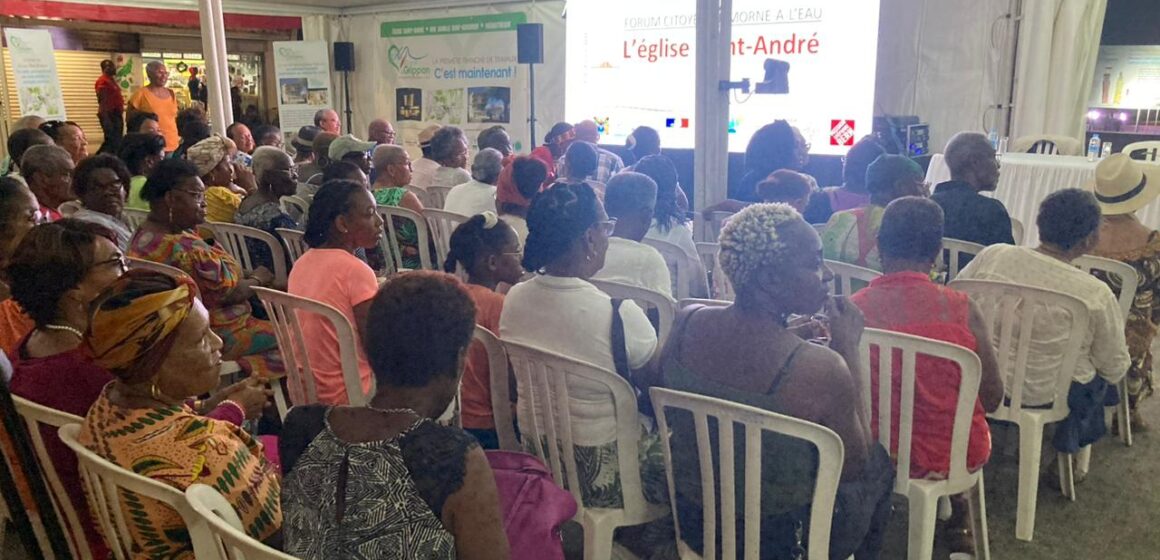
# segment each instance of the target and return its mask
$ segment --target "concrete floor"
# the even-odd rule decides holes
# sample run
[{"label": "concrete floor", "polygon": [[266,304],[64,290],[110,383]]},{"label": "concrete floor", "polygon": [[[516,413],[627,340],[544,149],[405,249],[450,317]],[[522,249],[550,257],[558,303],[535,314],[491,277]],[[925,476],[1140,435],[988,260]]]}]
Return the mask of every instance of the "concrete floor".
[{"label": "concrete floor", "polygon": [[[1155,431],[1136,434],[1134,447],[1128,449],[1116,438],[1107,437],[1094,447],[1090,474],[1085,482],[1077,487],[1078,500],[1072,503],[1044,484],[1040,486],[1034,540],[1030,542],[1017,541],[1014,535],[1018,458],[1004,453],[1003,435],[997,431],[994,454],[985,471],[992,558],[1025,560],[1086,559],[1116,560],[1160,559],[1160,532],[1153,523],[1160,518],[1160,429],[1160,397],[1142,403],[1142,414],[1156,426]],[[907,518],[905,500],[898,497],[882,559],[890,560],[906,558]],[[5,560],[32,560],[23,551],[15,534],[9,531],[0,555]],[[567,547],[570,559],[580,555],[579,534],[569,530]],[[936,538],[935,559],[946,559],[948,555]]]}]

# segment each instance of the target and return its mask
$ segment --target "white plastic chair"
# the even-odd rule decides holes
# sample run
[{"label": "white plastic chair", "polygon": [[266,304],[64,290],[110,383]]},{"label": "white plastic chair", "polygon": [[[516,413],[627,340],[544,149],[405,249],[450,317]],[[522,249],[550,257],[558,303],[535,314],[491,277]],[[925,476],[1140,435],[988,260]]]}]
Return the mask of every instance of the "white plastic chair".
[{"label": "white plastic chair", "polygon": [[408,185],[409,186],[404,187],[407,191],[415,195],[424,207],[431,207],[431,203],[426,189]]},{"label": "white plastic chair", "polygon": [[406,269],[403,265],[403,257],[397,234],[397,229],[394,218],[410,221],[415,225],[417,232],[417,241],[421,269],[431,270],[435,268],[431,260],[430,249],[430,235],[427,221],[422,215],[406,208],[380,205],[377,210],[384,222],[385,227],[380,241],[380,245],[388,263],[388,272],[398,272]]},{"label": "white plastic chair", "polygon": [[[53,459],[48,453],[40,427],[47,426],[58,428],[68,424],[79,424],[83,418],[38,404],[12,394],[12,399],[17,413],[23,422],[56,510],[62,522],[61,527],[70,550],[74,557],[88,560],[93,558],[80,518],[70,499],[70,490],[75,492],[75,488],[65,488],[60,479]],[[39,512],[43,515],[47,512]]]},{"label": "white plastic chair", "polygon": [[477,324],[472,339],[482,345],[488,356],[492,413],[496,428],[500,449],[510,451],[522,451],[514,429],[512,410],[511,390],[509,377],[510,365],[505,348],[499,338],[489,330]]},{"label": "white plastic chair", "polygon": [[291,262],[296,262],[309,248],[304,239],[304,232],[297,230],[286,228],[276,228],[276,231],[281,238],[283,244],[290,258]]},{"label": "white plastic chair", "polygon": [[1012,227],[1012,235],[1015,245],[1022,245],[1025,237],[1025,226],[1019,219],[1012,217],[1010,219]]},{"label": "white plastic chair", "polygon": [[147,219],[149,212],[148,210],[144,210],[131,208],[123,208],[122,210],[121,219],[128,227],[131,232],[135,232]]},{"label": "white plastic chair", "polygon": [[732,302],[735,297],[732,286],[720,265],[719,259],[720,247],[717,242],[697,242],[696,246],[704,268],[708,276],[711,297]]},{"label": "white plastic chair", "polygon": [[1052,155],[1063,155],[1080,156],[1086,147],[1086,143],[1082,143],[1078,138],[1060,135],[1037,134],[1015,138],[1008,147],[1008,152],[1015,153],[1028,153]]},{"label": "white plastic chair", "polygon": [[263,230],[237,224],[221,222],[208,222],[208,226],[213,230],[215,239],[221,243],[223,247],[241,266],[246,273],[253,272],[259,265],[254,262],[249,248],[250,242],[264,244],[269,250],[271,257],[273,268],[274,281],[276,285],[285,286],[288,278],[287,263],[282,243],[273,235]]},{"label": "white plastic chair", "polygon": [[279,204],[283,212],[292,218],[301,225],[305,225],[309,210],[310,202],[301,197],[294,195],[288,195],[280,198]]},{"label": "white plastic chair", "polygon": [[130,269],[143,269],[161,273],[176,279],[188,278],[188,275],[180,269],[166,264],[133,257],[127,257],[128,265]]},{"label": "white plastic chair", "polygon": [[283,419],[291,406],[319,403],[314,372],[310,360],[307,342],[299,321],[300,314],[307,313],[318,315],[331,324],[337,334],[343,379],[349,404],[353,406],[365,405],[374,393],[373,383],[369,394],[364,394],[360,376],[356,335],[353,327],[346,316],[332,306],[306,298],[266,288],[255,287],[254,290],[266,309],[274,329],[286,371],[285,386],[289,399],[288,404],[281,390],[274,390],[275,403]]},{"label": "white plastic chair", "polygon": [[692,296],[694,289],[694,282],[698,283],[702,293],[708,293],[708,278],[695,278],[699,269],[685,251],[675,244],[659,240],[646,238],[641,242],[656,249],[661,254],[669,268],[673,289],[672,294],[675,299],[687,298]]},{"label": "white plastic chair", "polygon": [[[1160,141],[1141,141],[1128,144],[1122,149],[1122,153],[1127,154],[1130,158],[1151,162],[1157,162],[1160,158]],[[1142,157],[1138,158],[1134,157],[1136,152],[1141,152]]]},{"label": "white plastic chair", "polygon": [[[978,541],[976,549],[984,560],[990,560],[989,542],[982,468],[973,473],[968,471],[967,456],[972,420],[978,396],[981,374],[980,360],[974,352],[960,346],[906,334],[868,328],[863,333],[860,344],[862,386],[865,411],[877,410],[877,428],[879,442],[890,450],[894,431],[898,433],[896,465],[895,493],[906,496],[909,504],[909,530],[908,557],[913,560],[927,560],[932,558],[939,498],[974,489],[979,519],[970,518]],[[961,374],[950,442],[949,472],[944,480],[911,479],[911,449],[916,387],[916,362],[919,355],[949,360],[956,364]],[[893,426],[893,373],[897,363],[900,373],[899,426]],[[878,349],[877,395],[873,395],[871,348]],[[900,361],[894,359],[898,350]]]},{"label": "white plastic chair", "polygon": [[698,304],[713,307],[727,307],[733,304],[732,301],[698,298],[686,298],[678,301],[677,309],[680,310],[690,305]]},{"label": "white plastic chair", "polygon": [[866,284],[883,275],[879,272],[870,269],[846,263],[826,259],[824,263],[834,275],[834,281],[832,288],[834,295],[850,296],[857,291],[853,286],[853,280]]},{"label": "white plastic chair", "polygon": [[429,205],[424,202],[425,208],[441,209],[444,207],[445,201],[447,195],[453,187],[430,186],[426,190],[427,199],[430,203]]},{"label": "white plastic chair", "polygon": [[[745,440],[744,559],[756,559],[760,555],[762,466],[762,434],[772,432],[811,443],[818,450],[818,466],[811,505],[808,559],[813,560],[829,559],[830,530],[837,489],[844,460],[844,449],[840,436],[826,427],[788,416],[721,399],[655,387],[650,390],[664,453],[666,477],[681,558],[718,558],[716,547],[717,535],[721,534],[720,559],[739,559],[736,531],[735,436]],[[703,555],[697,556],[681,539],[673,466],[673,454],[669,440],[671,436],[667,409],[679,409],[693,415],[701,479],[703,514]],[[712,455],[709,417],[716,419],[719,462],[715,466]],[[742,434],[734,436],[739,424]],[[720,487],[720,500],[714,493]],[[718,515],[721,521],[719,531],[717,523]]]},{"label": "white plastic chair", "polygon": [[198,560],[219,560],[209,544],[199,538],[204,532],[199,530],[202,522],[188,503],[182,492],[168,485],[134,473],[107,460],[80,444],[77,439],[81,426],[71,422],[58,430],[59,438],[77,455],[79,468],[90,508],[96,518],[101,533],[116,560],[129,560],[138,556],[129,527],[131,521],[129,512],[125,511],[126,494],[136,495],[138,499],[146,498],[155,500],[173,509],[179,514],[189,530],[195,554]]},{"label": "white plastic chair", "polygon": [[[1068,344],[1066,353],[1061,357],[1052,406],[1046,409],[1023,408],[1024,381],[1037,323],[1054,319],[1040,317],[1041,314],[1061,311],[1070,317],[1071,323],[1067,340],[1082,341],[1088,332],[1089,315],[1086,305],[1080,299],[1059,292],[1008,283],[979,280],[955,280],[948,287],[967,293],[979,306],[991,331],[997,359],[1004,377],[1006,398],[999,408],[987,417],[1016,424],[1020,435],[1019,479],[1015,538],[1029,542],[1033,537],[1044,429],[1047,424],[1062,421],[1069,413],[1067,397],[1079,356],[1080,343]],[[1061,487],[1065,496],[1075,500],[1072,456],[1060,454],[1059,459]]]},{"label": "white plastic chair", "polygon": [[424,208],[423,215],[428,221],[430,233],[435,243],[437,261],[434,266],[441,271],[449,251],[450,238],[455,229],[461,224],[467,221],[471,217],[434,208]]},{"label": "white plastic chair", "polygon": [[274,549],[251,537],[245,532],[244,527],[233,506],[213,487],[200,483],[189,485],[185,492],[185,499],[200,522],[195,528],[202,533],[197,536],[197,542],[204,542],[213,547],[214,557],[224,560],[293,560],[294,557]]},{"label": "white plastic chair", "polygon": [[951,238],[943,238],[942,242],[943,246],[942,252],[943,268],[946,274],[946,281],[950,281],[955,279],[964,266],[963,261],[964,256],[975,257],[986,247],[980,244]]},{"label": "white plastic chair", "polygon": [[[614,298],[632,300],[643,310],[656,309],[658,315],[657,336],[658,340],[657,345],[658,350],[663,347],[672,328],[676,312],[676,300],[665,294],[645,288],[612,281],[589,279],[588,281],[606,294]],[[658,365],[661,352],[657,351],[653,355],[652,361]]]},{"label": "white plastic chair", "polygon": [[702,225],[702,237],[703,241],[716,243],[719,238],[720,232],[723,228],[725,223],[735,213],[728,211],[715,211],[710,213],[709,217],[705,218],[702,212],[698,212],[696,216],[696,221],[700,221]]},{"label": "white plastic chair", "polygon": [[[1084,255],[1072,261],[1073,265],[1089,273],[1099,272],[1107,276],[1114,276],[1119,278],[1121,288],[1117,300],[1126,325],[1130,315],[1139,284],[1139,275],[1134,267],[1123,262],[1089,255]],[[1131,412],[1128,400],[1127,375],[1116,385],[1120,396],[1120,402],[1116,407],[1118,413],[1116,417],[1122,442],[1129,447],[1133,445],[1133,437],[1131,431]]]},{"label": "white plastic chair", "polygon": [[[504,344],[516,376],[519,396],[519,426],[524,444],[550,468],[555,482],[572,493],[579,507],[575,520],[584,528],[584,560],[605,560],[611,557],[614,530],[618,527],[643,524],[663,516],[667,508],[645,501],[639,472],[638,445],[642,433],[634,390],[625,379],[613,372],[545,350],[505,340]],[[573,445],[574,424],[571,415],[570,384],[580,383],[589,388],[600,387],[607,389],[607,398],[614,405],[617,428],[617,457],[623,504],[621,509],[587,507],[582,500],[577,462]],[[549,453],[544,447],[544,441],[553,450]]]}]

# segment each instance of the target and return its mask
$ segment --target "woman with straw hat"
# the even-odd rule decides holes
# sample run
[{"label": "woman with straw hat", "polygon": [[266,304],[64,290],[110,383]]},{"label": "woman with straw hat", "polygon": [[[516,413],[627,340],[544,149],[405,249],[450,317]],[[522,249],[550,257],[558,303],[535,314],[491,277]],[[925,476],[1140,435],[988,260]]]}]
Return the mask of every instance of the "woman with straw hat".
[{"label": "woman with straw hat", "polygon": [[[1134,432],[1148,429],[1138,412],[1139,401],[1153,393],[1153,380],[1151,344],[1160,327],[1160,233],[1142,224],[1134,213],[1154,201],[1160,193],[1160,166],[1143,164],[1133,161],[1127,154],[1112,154],[1097,164],[1094,191],[1102,212],[1099,242],[1093,253],[1099,256],[1128,263],[1136,269],[1140,279],[1132,309],[1127,319],[1126,336],[1132,363],[1127,375],[1128,397],[1131,410],[1131,427]],[[1119,290],[1120,278],[1100,276],[1115,291]]]}]

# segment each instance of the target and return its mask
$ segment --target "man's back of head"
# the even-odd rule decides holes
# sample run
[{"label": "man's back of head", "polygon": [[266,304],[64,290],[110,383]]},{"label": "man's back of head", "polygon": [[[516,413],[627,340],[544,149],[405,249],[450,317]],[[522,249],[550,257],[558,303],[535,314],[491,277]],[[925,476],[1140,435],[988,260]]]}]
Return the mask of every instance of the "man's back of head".
[{"label": "man's back of head", "polygon": [[966,182],[979,191],[992,190],[997,186],[998,176],[998,166],[995,157],[995,149],[984,134],[973,132],[960,132],[952,137],[944,150],[945,161],[951,173],[952,180]]},{"label": "man's back of head", "polygon": [[593,120],[584,120],[574,125],[574,129],[576,140],[587,142],[594,144],[598,144],[601,136],[598,125]]},{"label": "man's back of head", "polygon": [[605,209],[609,217],[617,220],[614,236],[639,242],[646,236],[652,221],[657,197],[657,184],[647,175],[631,172],[623,172],[612,177],[606,186],[604,198]]},{"label": "man's back of head", "polygon": [[493,185],[497,183],[503,167],[503,155],[497,150],[493,148],[483,148],[474,158],[471,169],[472,178],[478,182]]}]

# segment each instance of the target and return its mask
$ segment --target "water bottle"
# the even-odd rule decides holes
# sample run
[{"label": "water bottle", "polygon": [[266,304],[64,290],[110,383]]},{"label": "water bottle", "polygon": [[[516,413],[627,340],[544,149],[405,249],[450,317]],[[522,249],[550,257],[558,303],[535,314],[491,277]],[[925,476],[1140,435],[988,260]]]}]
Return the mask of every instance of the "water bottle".
[{"label": "water bottle", "polygon": [[1093,134],[1089,142],[1087,150],[1087,157],[1088,161],[1096,161],[1100,154],[1101,146],[1102,146],[1100,136],[1097,134]]},{"label": "water bottle", "polygon": [[994,150],[998,151],[999,147],[999,135],[997,130],[994,126],[989,130],[988,138]]}]

